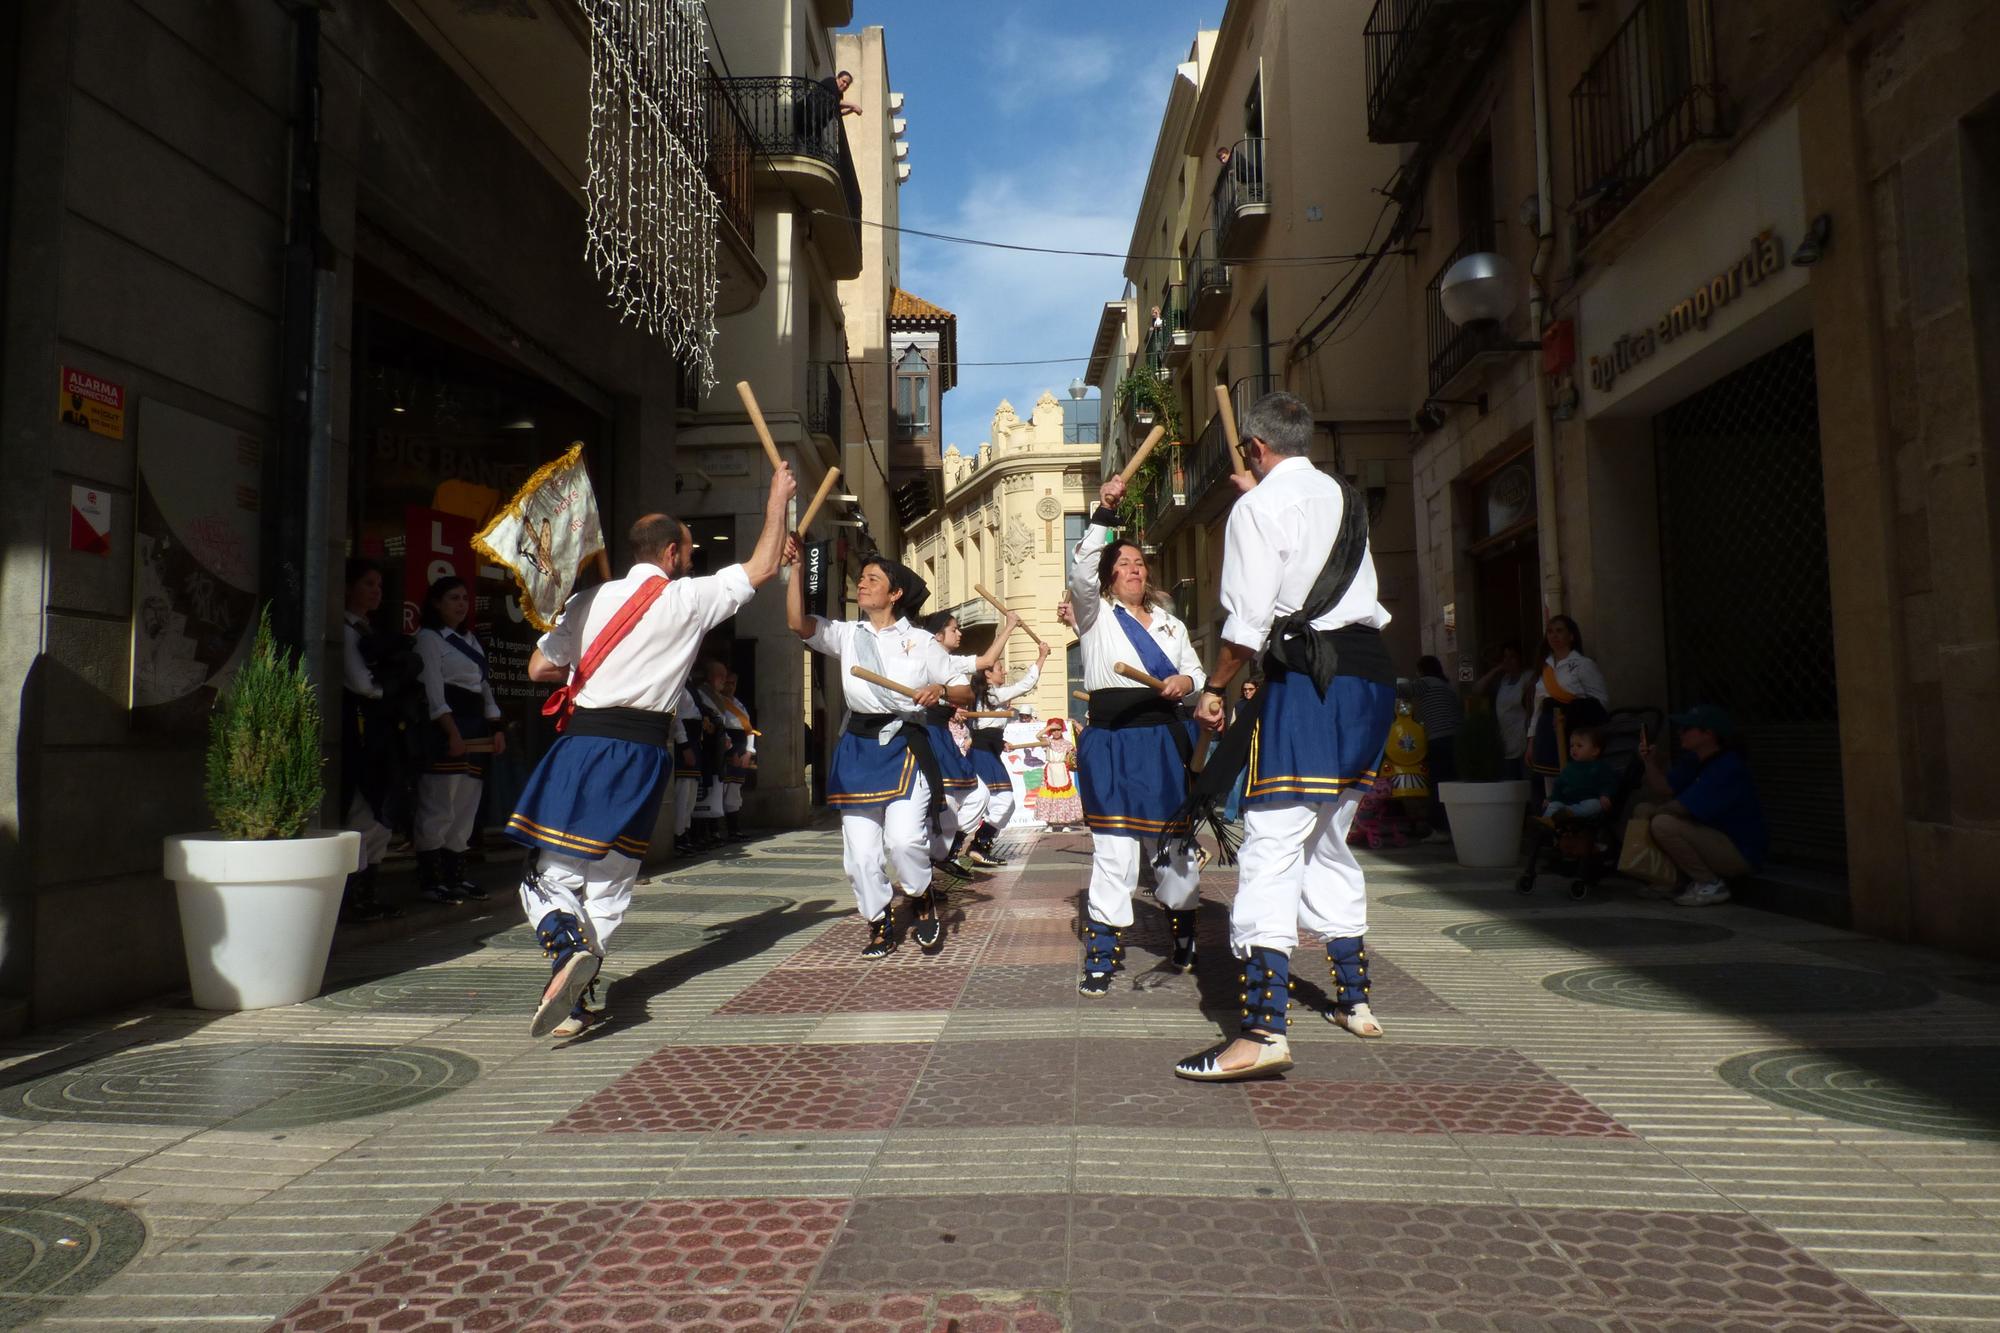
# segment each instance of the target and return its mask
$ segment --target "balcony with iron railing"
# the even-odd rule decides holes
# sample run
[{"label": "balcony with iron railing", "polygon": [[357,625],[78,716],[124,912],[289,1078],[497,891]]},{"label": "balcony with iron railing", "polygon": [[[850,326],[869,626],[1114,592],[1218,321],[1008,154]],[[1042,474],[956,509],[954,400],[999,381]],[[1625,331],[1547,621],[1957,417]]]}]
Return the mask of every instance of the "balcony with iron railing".
[{"label": "balcony with iron railing", "polygon": [[1711,0],[1643,0],[1587,69],[1571,94],[1574,179],[1578,195],[1572,210],[1583,242],[1593,239],[1652,181],[1692,145],[1726,135],[1724,100],[1718,77]]},{"label": "balcony with iron railing", "polygon": [[731,94],[728,84],[711,67],[706,70],[704,87],[707,146],[704,163],[705,174],[717,195],[723,215],[754,253],[755,237],[754,177],[756,146],[754,134]]},{"label": "balcony with iron railing", "polygon": [[810,433],[824,437],[837,451],[842,447],[844,438],[844,403],[840,374],[843,367],[838,363],[809,362],[807,366],[807,423]]},{"label": "balcony with iron railing", "polygon": [[1505,349],[1508,344],[1503,332],[1495,325],[1459,325],[1445,315],[1441,293],[1443,278],[1453,265],[1466,256],[1492,250],[1496,241],[1491,227],[1471,230],[1445,259],[1425,289],[1428,363],[1428,393],[1432,398],[1447,394],[1476,361]]},{"label": "balcony with iron railing", "polygon": [[1427,140],[1449,123],[1467,86],[1492,56],[1521,0],[1378,0],[1364,28],[1369,140],[1378,143],[1406,143]]},{"label": "balcony with iron railing", "polygon": [[1235,259],[1248,255],[1261,238],[1269,219],[1271,205],[1266,166],[1266,139],[1255,137],[1241,140],[1231,147],[1228,160],[1222,164],[1212,194],[1211,210],[1219,255]]},{"label": "balcony with iron railing", "polygon": [[1217,257],[1213,231],[1204,231],[1198,237],[1188,263],[1187,298],[1187,322],[1190,329],[1209,331],[1218,328],[1227,310],[1231,293],[1230,268]]},{"label": "balcony with iron railing", "polygon": [[757,152],[769,160],[779,180],[793,193],[808,212],[825,216],[814,222],[813,233],[834,277],[844,279],[857,277],[861,270],[861,192],[840,112],[840,98],[829,86],[810,79],[788,75],[727,78],[729,90],[749,127]]}]

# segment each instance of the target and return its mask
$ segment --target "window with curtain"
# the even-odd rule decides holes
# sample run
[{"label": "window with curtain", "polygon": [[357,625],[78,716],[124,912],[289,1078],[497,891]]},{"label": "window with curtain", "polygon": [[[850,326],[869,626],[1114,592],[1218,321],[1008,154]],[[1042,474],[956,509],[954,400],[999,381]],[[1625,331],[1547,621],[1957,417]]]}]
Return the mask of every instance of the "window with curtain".
[{"label": "window with curtain", "polygon": [[897,362],[897,425],[920,428],[929,426],[930,384],[930,365],[918,349],[912,345]]}]

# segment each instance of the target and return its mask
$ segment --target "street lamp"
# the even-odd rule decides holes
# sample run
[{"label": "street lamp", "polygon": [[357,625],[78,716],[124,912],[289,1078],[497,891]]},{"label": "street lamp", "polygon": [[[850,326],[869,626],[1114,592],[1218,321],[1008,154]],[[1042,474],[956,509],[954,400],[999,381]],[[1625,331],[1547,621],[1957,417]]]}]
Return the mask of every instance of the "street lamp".
[{"label": "street lamp", "polygon": [[1517,270],[1506,256],[1493,252],[1479,252],[1464,256],[1449,268],[1440,281],[1439,297],[1443,312],[1453,323],[1462,326],[1499,325],[1518,309],[1522,292]]}]

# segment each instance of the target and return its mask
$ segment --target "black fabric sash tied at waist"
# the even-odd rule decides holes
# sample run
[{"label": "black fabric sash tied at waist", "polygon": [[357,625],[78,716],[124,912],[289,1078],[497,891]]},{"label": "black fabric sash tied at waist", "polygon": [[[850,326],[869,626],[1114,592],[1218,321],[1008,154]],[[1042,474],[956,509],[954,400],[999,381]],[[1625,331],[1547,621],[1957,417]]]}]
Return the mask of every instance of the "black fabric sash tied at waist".
[{"label": "black fabric sash tied at waist", "polygon": [[1090,728],[1111,731],[1149,727],[1168,727],[1184,768],[1191,766],[1193,758],[1192,740],[1181,713],[1181,701],[1166,699],[1150,688],[1118,688],[1091,690],[1088,706]]},{"label": "black fabric sash tied at waist", "polygon": [[971,732],[971,741],[973,748],[997,755],[1004,753],[1005,745],[1004,729],[999,726],[989,728],[974,728]]},{"label": "black fabric sash tied at waist", "polygon": [[664,748],[671,746],[675,716],[669,712],[623,707],[577,708],[571,716],[564,732],[566,736],[590,736],[628,741]]},{"label": "black fabric sash tied at waist", "polygon": [[850,714],[845,727],[847,733],[872,741],[891,725],[899,721],[903,723],[898,735],[904,738],[920,772],[927,781],[929,793],[927,820],[933,831],[939,830],[945,801],[942,770],[929,734],[920,720],[892,714]]}]

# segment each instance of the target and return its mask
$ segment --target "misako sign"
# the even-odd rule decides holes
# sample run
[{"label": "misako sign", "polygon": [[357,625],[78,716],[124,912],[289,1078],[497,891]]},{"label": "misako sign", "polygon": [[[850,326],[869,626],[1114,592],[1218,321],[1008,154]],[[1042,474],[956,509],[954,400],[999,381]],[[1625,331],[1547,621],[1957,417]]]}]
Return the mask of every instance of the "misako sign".
[{"label": "misako sign", "polygon": [[1684,337],[1705,332],[1714,318],[1724,309],[1785,269],[1785,251],[1774,228],[1766,228],[1751,240],[1746,251],[1727,268],[1695,287],[1693,291],[1659,314],[1653,325],[1619,336],[1607,349],[1588,358],[1589,383],[1598,391],[1609,391],[1621,375],[1645,362],[1664,346]]}]

